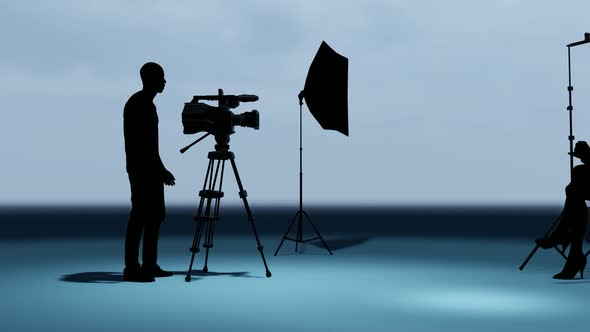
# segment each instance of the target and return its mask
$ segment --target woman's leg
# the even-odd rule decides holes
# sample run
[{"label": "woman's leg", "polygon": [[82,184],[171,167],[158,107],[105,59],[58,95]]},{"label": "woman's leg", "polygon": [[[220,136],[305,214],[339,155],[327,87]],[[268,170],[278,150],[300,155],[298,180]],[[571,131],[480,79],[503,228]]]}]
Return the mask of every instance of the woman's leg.
[{"label": "woman's leg", "polygon": [[570,252],[568,257],[573,255],[578,256],[583,255],[583,244],[586,228],[588,213],[588,209],[586,204],[583,199],[579,199],[575,202],[572,202],[571,213],[572,215],[570,225],[570,237],[571,245]]}]

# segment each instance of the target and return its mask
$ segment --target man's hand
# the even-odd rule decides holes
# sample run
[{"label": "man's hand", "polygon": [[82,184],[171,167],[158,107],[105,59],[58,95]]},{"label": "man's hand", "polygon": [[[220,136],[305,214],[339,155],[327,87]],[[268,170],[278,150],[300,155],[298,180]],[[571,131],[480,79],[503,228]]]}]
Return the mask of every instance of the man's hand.
[{"label": "man's hand", "polygon": [[171,186],[175,185],[175,179],[172,173],[169,171],[165,169],[164,169],[162,177],[163,177],[163,181],[165,185]]}]

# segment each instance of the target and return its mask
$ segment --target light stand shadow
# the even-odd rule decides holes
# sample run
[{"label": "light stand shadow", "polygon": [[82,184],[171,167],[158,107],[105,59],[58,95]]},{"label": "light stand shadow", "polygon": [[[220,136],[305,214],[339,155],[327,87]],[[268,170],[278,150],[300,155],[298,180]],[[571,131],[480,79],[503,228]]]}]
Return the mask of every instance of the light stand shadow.
[{"label": "light stand shadow", "polygon": [[[331,249],[335,251],[357,246],[368,242],[371,238],[370,236],[359,235],[355,236],[351,236],[338,238],[325,239]],[[323,248],[323,243],[316,241],[310,243],[319,248]]]}]

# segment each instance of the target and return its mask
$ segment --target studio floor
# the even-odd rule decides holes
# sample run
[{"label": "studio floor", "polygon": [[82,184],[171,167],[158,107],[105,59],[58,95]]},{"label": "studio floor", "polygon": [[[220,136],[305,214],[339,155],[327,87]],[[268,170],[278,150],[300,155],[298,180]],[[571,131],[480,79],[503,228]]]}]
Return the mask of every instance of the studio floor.
[{"label": "studio floor", "polygon": [[253,237],[224,235],[215,238],[215,247],[211,249],[208,274],[201,273],[204,255],[197,253],[192,282],[185,282],[192,240],[191,236],[167,236],[161,239],[159,262],[163,268],[174,271],[176,275],[147,284],[122,282],[123,240],[119,238],[66,240],[4,241],[0,243],[1,276],[0,281],[0,331],[370,331],[581,331],[590,325],[590,280],[557,281],[550,277],[562,268],[563,260],[555,251],[539,251],[522,273],[517,268],[532,248],[532,242],[519,240],[483,240],[443,238],[353,237],[331,235],[328,239],[335,253],[332,257],[317,243],[306,243],[296,255],[293,242],[285,242],[278,256],[272,256],[281,237],[261,237],[272,276],[267,278]]}]

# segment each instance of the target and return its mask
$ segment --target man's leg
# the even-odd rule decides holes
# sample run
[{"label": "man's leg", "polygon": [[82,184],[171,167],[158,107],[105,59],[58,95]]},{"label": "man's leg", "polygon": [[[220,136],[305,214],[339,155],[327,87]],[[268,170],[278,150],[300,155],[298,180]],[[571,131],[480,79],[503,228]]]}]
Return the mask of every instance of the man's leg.
[{"label": "man's leg", "polygon": [[160,224],[158,221],[151,221],[146,223],[144,230],[143,256],[143,266],[147,268],[154,268],[157,264],[157,258],[158,244]]},{"label": "man's leg", "polygon": [[125,241],[125,268],[123,274],[123,280],[137,282],[152,282],[156,280],[151,275],[144,273],[140,267],[138,260],[139,247],[143,226],[139,217],[132,212],[129,219],[127,229]]},{"label": "man's leg", "polygon": [[149,219],[146,223],[144,231],[143,262],[142,268],[146,273],[155,277],[168,277],[173,275],[172,273],[163,270],[157,265],[158,253],[158,243],[160,226],[165,217],[164,187],[163,183],[158,180],[150,183],[149,193],[150,209]]},{"label": "man's leg", "polygon": [[125,240],[125,265],[126,269],[131,270],[138,270],[140,266],[138,261],[139,249],[140,242],[142,230],[142,224],[132,210],[131,212],[128,221]]},{"label": "man's leg", "polygon": [[132,206],[128,222],[125,243],[125,267],[123,277],[124,281],[145,282],[153,282],[154,278],[142,271],[138,260],[140,243],[142,231],[145,226],[145,206],[143,196],[143,191],[141,179],[134,175],[129,174],[130,185],[131,189],[131,198]]},{"label": "man's leg", "polygon": [[159,237],[160,221],[150,221],[146,226],[144,232],[143,257],[143,261],[142,270],[147,274],[153,277],[169,277],[173,275],[173,273],[168,271],[162,270],[157,263],[158,252],[158,241]]}]

